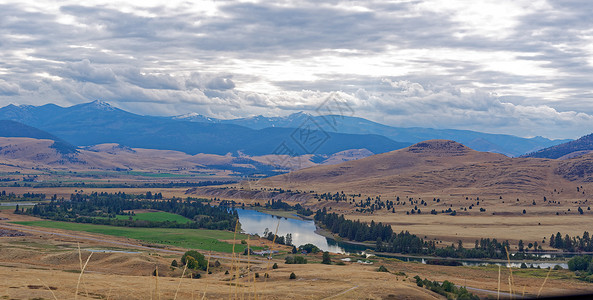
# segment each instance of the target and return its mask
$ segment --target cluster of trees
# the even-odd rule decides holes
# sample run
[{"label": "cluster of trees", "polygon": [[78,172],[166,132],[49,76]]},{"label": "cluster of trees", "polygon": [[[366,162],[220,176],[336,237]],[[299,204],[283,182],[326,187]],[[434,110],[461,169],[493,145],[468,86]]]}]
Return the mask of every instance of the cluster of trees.
[{"label": "cluster of trees", "polygon": [[302,245],[298,247],[298,250],[302,251],[300,252],[304,251],[307,253],[313,253],[313,254],[317,253],[321,251],[318,247],[312,244],[308,243],[303,245]]},{"label": "cluster of trees", "polygon": [[[429,254],[440,257],[467,258],[485,258],[506,259],[506,253],[510,246],[508,241],[499,242],[497,239],[486,238],[486,239],[481,238],[480,241],[476,240],[473,248],[465,248],[462,242],[458,240],[457,246],[453,244],[449,246],[440,248],[430,247],[427,249]],[[519,258],[518,256],[513,258]]]},{"label": "cluster of trees", "polygon": [[[122,193],[95,193],[89,194],[72,194],[69,201],[52,199],[49,203],[40,203],[30,208],[20,210],[15,212],[60,221],[100,224],[119,226],[148,227],[202,228],[228,230],[234,230],[238,215],[236,211],[225,207],[214,207],[191,198],[184,200],[177,198],[157,201],[144,199],[138,199],[147,195],[133,195]],[[124,211],[137,209],[152,209],[182,215],[194,222],[180,223],[168,221],[150,221],[127,219],[115,219],[115,215],[132,215]]]},{"label": "cluster of trees", "polygon": [[571,252],[578,251],[589,252],[593,252],[593,241],[589,233],[586,230],[581,238],[580,236],[571,237],[567,234],[563,236],[560,232],[551,235],[549,242],[549,246],[555,248],[565,250]]},{"label": "cluster of trees", "polygon": [[416,281],[417,286],[426,288],[436,293],[444,296],[448,299],[467,300],[479,300],[479,297],[469,292],[466,288],[462,287],[456,287],[452,282],[445,280],[442,284],[436,281],[431,281],[427,279],[421,279],[418,275],[414,277]]},{"label": "cluster of trees", "polygon": [[[344,194],[343,190],[342,192],[337,192],[334,194],[328,192],[326,193],[318,194],[314,194],[314,198],[319,200],[318,201],[324,200],[327,201],[334,201],[338,202],[343,201],[348,201],[348,195]],[[353,194],[354,195],[350,195],[352,200],[356,197],[360,197],[360,194],[357,195]]]},{"label": "cluster of trees", "polygon": [[589,282],[593,282],[593,263],[592,256],[585,255],[583,256],[576,256],[570,259],[568,263],[569,270],[574,271],[576,276],[581,280]]},{"label": "cluster of trees", "polygon": [[386,241],[390,239],[393,235],[393,231],[390,225],[384,225],[380,222],[376,224],[373,220],[370,225],[363,222],[349,220],[344,217],[344,215],[339,215],[335,213],[328,213],[325,207],[321,210],[318,210],[314,216],[314,220],[322,225],[333,233],[337,234],[341,237],[354,241],[362,242],[367,241],[375,241],[379,239]]},{"label": "cluster of trees", "polygon": [[21,195],[18,195],[12,192],[8,193],[4,190],[0,192],[0,201],[41,201],[46,199],[46,195],[42,193],[25,193]]},{"label": "cluster of trees", "polygon": [[263,233],[263,237],[275,243],[283,245],[292,246],[292,234],[288,232],[286,236],[279,236],[271,232],[270,232],[268,228],[266,228]]},{"label": "cluster of trees", "polygon": [[305,257],[301,256],[287,256],[285,259],[285,263],[288,264],[307,264],[307,260]]},{"label": "cluster of trees", "polygon": [[[264,207],[268,209],[272,209],[283,210],[287,211],[296,210],[298,214],[306,216],[311,216],[314,212],[308,208],[304,208],[301,204],[291,205],[288,203],[284,202],[281,200],[276,200],[272,199],[267,202]],[[257,202],[255,206],[262,206],[258,203]]]}]

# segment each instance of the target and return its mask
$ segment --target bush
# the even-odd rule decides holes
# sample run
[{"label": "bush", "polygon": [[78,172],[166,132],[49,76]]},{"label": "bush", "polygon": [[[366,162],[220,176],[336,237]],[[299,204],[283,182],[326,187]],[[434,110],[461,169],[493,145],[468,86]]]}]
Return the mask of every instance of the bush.
[{"label": "bush", "polygon": [[446,280],[442,283],[442,288],[447,292],[453,292],[455,287],[454,284]]},{"label": "bush", "polygon": [[329,252],[325,251],[326,252],[323,252],[322,260],[322,264],[331,264],[332,262],[331,263],[331,258]]},{"label": "bush", "polygon": [[292,279],[290,280],[295,279],[296,279],[296,276],[294,272],[292,272],[289,277],[289,279]]},{"label": "bush", "polygon": [[525,262],[521,263],[520,268],[522,269],[526,269],[529,267],[524,263]]},{"label": "bush", "polygon": [[307,252],[308,253],[317,253],[321,251],[318,247],[312,244],[308,243],[309,244],[302,245],[298,248],[301,250],[303,250]]},{"label": "bush", "polygon": [[423,287],[423,280],[417,275],[414,277],[413,277],[416,281],[417,286],[422,287]]},{"label": "bush", "polygon": [[181,261],[182,265],[187,265],[188,269],[202,270],[206,270],[208,265],[207,266],[207,261],[204,256],[198,252],[194,250],[192,250],[185,252],[186,253],[182,256]]},{"label": "bush", "polygon": [[272,269],[278,269],[278,267],[277,263],[274,263],[272,267]]},{"label": "bush", "polygon": [[386,267],[385,268],[382,264],[377,270],[379,272],[389,272]]},{"label": "bush", "polygon": [[569,270],[574,271],[586,270],[588,269],[591,262],[591,256],[585,256],[576,256],[572,258],[568,261],[568,266]]},{"label": "bush", "polygon": [[171,264],[172,267],[178,267],[178,262],[174,259]]}]

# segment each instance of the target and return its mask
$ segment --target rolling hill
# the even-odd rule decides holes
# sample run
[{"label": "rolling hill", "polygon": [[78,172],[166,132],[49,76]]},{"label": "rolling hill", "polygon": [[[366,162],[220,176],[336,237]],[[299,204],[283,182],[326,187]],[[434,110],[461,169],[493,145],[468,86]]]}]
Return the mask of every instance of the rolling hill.
[{"label": "rolling hill", "polygon": [[[235,176],[271,176],[302,168],[362,158],[372,155],[370,151],[362,149],[343,151],[330,156],[310,155],[305,155],[294,157],[270,155],[259,156],[202,154],[190,155],[181,151],[133,148],[114,143],[75,148],[76,152],[62,153],[54,146],[57,142],[51,140],[47,134],[41,131],[32,131],[31,135],[40,135],[42,139],[26,137],[0,137],[0,169],[6,171],[6,166],[22,170],[37,168],[53,170],[76,170],[132,171],[179,173],[185,174],[192,173],[201,173],[208,174],[212,170]],[[282,165],[275,165],[279,162],[289,161]]]},{"label": "rolling hill", "polygon": [[9,120],[0,120],[0,137],[19,137],[52,140],[53,144],[50,146],[58,152],[62,154],[70,154],[78,152],[76,147],[61,139],[53,135],[46,132],[33,127],[22,124],[21,123]]},{"label": "rolling hill", "polygon": [[313,167],[265,179],[260,182],[261,186],[324,191],[342,191],[354,193],[383,194],[403,193],[408,194],[427,193],[442,194],[481,194],[500,195],[517,194],[544,195],[552,189],[593,181],[592,154],[564,161],[534,158],[510,158],[499,154],[475,151],[459,143],[445,140],[431,140],[415,144],[406,148],[335,165]]}]

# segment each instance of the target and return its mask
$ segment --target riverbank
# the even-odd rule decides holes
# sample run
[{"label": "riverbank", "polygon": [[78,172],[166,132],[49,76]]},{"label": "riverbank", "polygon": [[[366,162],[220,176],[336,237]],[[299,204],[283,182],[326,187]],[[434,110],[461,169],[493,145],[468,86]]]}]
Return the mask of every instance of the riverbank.
[{"label": "riverbank", "polygon": [[314,232],[322,236],[338,243],[353,245],[358,246],[362,246],[367,247],[371,249],[374,249],[376,245],[371,243],[359,242],[352,241],[346,240],[340,237],[335,235],[326,229],[321,227],[316,224],[315,225],[316,229]]},{"label": "riverbank", "polygon": [[312,219],[314,218],[305,216],[298,214],[296,210],[286,210],[268,209],[261,207],[253,207],[249,208],[245,208],[245,209],[249,209],[268,214],[273,216],[292,219],[301,220],[314,220]]},{"label": "riverbank", "polygon": [[462,261],[480,263],[509,263],[524,263],[528,265],[531,264],[549,263],[550,264],[566,264],[568,260],[519,260],[521,259],[513,260],[498,259],[482,258],[457,258],[447,257],[425,256],[418,256],[402,254],[382,252],[373,252],[376,256],[391,258],[396,258],[401,260],[401,258],[405,258],[421,260],[421,259],[428,260],[437,260],[458,261]]}]

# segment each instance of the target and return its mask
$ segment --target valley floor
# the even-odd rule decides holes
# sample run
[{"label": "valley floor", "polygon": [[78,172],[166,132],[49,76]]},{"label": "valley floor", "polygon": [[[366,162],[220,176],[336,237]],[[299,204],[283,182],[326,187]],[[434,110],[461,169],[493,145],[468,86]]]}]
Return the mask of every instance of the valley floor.
[{"label": "valley floor", "polygon": [[[142,247],[142,242],[125,238],[47,228],[20,226],[6,223],[31,217],[16,216],[7,211],[1,211],[0,217],[8,219],[0,222],[3,228],[39,230],[29,235],[12,237],[0,237],[0,274],[11,274],[0,278],[0,297],[11,299],[64,299],[73,298],[78,285],[79,299],[174,299],[191,299],[254,298],[256,294],[258,299],[436,299],[443,297],[416,285],[413,276],[439,281],[448,280],[462,286],[467,286],[470,291],[483,297],[496,297],[499,284],[502,297],[511,291],[517,295],[536,296],[542,287],[542,295],[557,295],[569,293],[593,293],[593,284],[578,281],[569,270],[552,270],[544,286],[548,270],[528,269],[513,269],[511,278],[510,270],[494,266],[484,267],[457,267],[426,265],[376,257],[371,258],[373,265],[350,263],[343,265],[320,265],[321,255],[307,255],[310,264],[300,265],[285,265],[282,252],[271,260],[251,257],[249,261],[235,262],[231,253],[213,253],[213,260],[218,260],[221,265],[212,269],[213,274],[205,274],[199,279],[181,278],[182,268],[170,268],[171,261],[179,258],[185,249],[168,246],[166,249]],[[105,253],[93,251],[79,285],[80,268],[91,254],[90,250],[109,250]],[[379,265],[385,266],[389,272],[376,272]],[[290,280],[288,275],[293,272],[298,276],[295,280]],[[331,255],[334,262],[345,256]],[[158,265],[159,277],[151,276]],[[231,280],[232,274],[239,274],[238,280]],[[278,270],[270,268],[273,263],[279,264]],[[263,273],[269,273],[271,278],[265,279]],[[255,273],[261,276],[253,283]],[[80,258],[78,252],[78,244],[82,249]],[[254,244],[265,242],[252,240]]]}]

